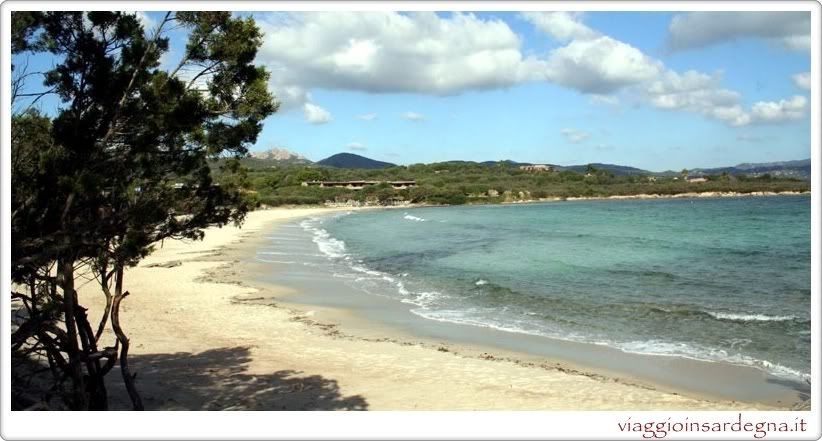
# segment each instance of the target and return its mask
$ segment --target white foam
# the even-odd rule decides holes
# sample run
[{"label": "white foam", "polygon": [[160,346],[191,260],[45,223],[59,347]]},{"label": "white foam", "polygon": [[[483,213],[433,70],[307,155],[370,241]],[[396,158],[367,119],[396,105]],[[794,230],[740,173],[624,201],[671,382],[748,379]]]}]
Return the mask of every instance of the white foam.
[{"label": "white foam", "polygon": [[343,241],[333,238],[326,230],[313,226],[320,218],[310,218],[312,219],[302,221],[300,225],[304,230],[313,234],[312,241],[317,244],[319,251],[328,257],[337,259],[342,258],[350,259],[345,252],[345,244]]},{"label": "white foam", "polygon": [[705,311],[710,315],[715,318],[720,320],[741,321],[745,322],[750,321],[786,321],[793,320],[797,317],[791,316],[771,316],[763,314],[742,314],[728,313]]},{"label": "white foam", "polygon": [[750,344],[754,341],[748,338],[732,338],[726,341],[730,345],[731,349],[741,349]]},{"label": "white foam", "polygon": [[425,307],[430,305],[443,295],[436,291],[425,291],[427,292],[422,292],[418,294],[416,300],[420,305]]},{"label": "white foam", "polygon": [[284,252],[270,251],[258,251],[257,254],[260,255],[279,255],[302,256],[307,256],[318,257],[322,256],[321,254],[299,253]]},{"label": "white foam", "polygon": [[[401,299],[401,302],[418,306],[426,310],[439,299],[442,297],[442,293],[435,291],[428,291],[424,292],[415,293],[416,295],[412,298]],[[413,309],[412,312],[416,312]]]},{"label": "white foam", "polygon": [[761,360],[741,354],[728,354],[725,350],[713,348],[706,348],[679,342],[668,342],[657,340],[635,341],[624,343],[613,343],[609,342],[599,343],[617,347],[624,352],[642,354],[662,356],[675,356],[702,361],[721,362],[754,367],[777,376],[803,380],[810,380],[810,375],[782,365],[765,360]]},{"label": "white foam", "polygon": [[581,335],[570,334],[558,335],[538,330],[526,323],[521,322],[511,323],[500,323],[485,317],[471,317],[472,310],[445,310],[441,309],[433,310],[427,308],[421,302],[409,300],[403,302],[417,304],[423,307],[410,311],[424,318],[437,321],[469,325],[488,328],[506,332],[545,337],[568,341],[601,345],[616,348],[624,352],[646,355],[679,357],[708,362],[720,362],[753,367],[779,377],[805,381],[810,380],[810,375],[795,369],[765,360],[761,360],[737,353],[731,354],[724,350],[712,348],[705,348],[679,342],[670,342],[658,340],[622,342],[605,341],[601,340],[594,341]]},{"label": "white foam", "polygon": [[470,325],[479,327],[488,328],[511,333],[557,338],[553,336],[549,336],[543,333],[528,329],[506,324],[505,325],[489,321],[472,318],[466,315],[472,312],[469,310],[438,310],[416,309],[411,312],[424,318],[442,322]]},{"label": "white foam", "polygon": [[[323,236],[315,236],[314,242],[317,244],[320,251],[327,256],[334,258],[341,258],[346,257],[344,242],[330,237],[327,233]],[[326,230],[320,230],[323,232]]]},{"label": "white foam", "polygon": [[408,214],[409,213],[404,213],[404,219],[419,222],[424,222],[427,220],[425,219]]},{"label": "white foam", "polygon": [[476,287],[477,286],[480,286],[485,285],[489,283],[488,281],[483,279],[480,279],[475,282]]},{"label": "white foam", "polygon": [[376,271],[360,265],[350,265],[350,268],[355,271],[366,274],[376,277],[383,277],[384,275],[382,272]]}]

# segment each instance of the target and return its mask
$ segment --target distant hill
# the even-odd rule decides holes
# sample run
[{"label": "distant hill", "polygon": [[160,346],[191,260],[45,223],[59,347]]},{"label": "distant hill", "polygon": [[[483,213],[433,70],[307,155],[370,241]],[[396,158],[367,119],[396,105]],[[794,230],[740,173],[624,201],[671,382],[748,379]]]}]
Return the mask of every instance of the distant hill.
[{"label": "distant hill", "polygon": [[735,175],[739,175],[760,176],[765,174],[769,174],[776,177],[788,177],[804,179],[809,179],[811,174],[811,159],[787,161],[764,163],[744,163],[729,167],[709,168],[701,168],[690,170],[689,174],[695,174],[716,175],[724,173]]},{"label": "distant hill", "polygon": [[492,166],[505,165],[509,166],[514,167],[522,165],[532,165],[529,163],[521,162],[517,162],[510,160],[486,161],[480,162],[468,160],[450,160],[446,161],[431,163],[429,165],[433,164],[446,165],[479,165],[491,167]]},{"label": "distant hill", "polygon": [[481,165],[492,166],[497,166],[503,164],[510,166],[515,167],[526,165],[532,165],[531,163],[515,162],[517,161],[507,160],[502,160],[500,161],[485,161],[480,163]]},{"label": "distant hill", "polygon": [[397,166],[394,164],[376,160],[350,153],[339,153],[317,162],[316,164],[326,166],[338,168],[361,169],[381,169]]},{"label": "distant hill", "polygon": [[[617,176],[626,175],[666,175],[668,174],[675,175],[679,172],[667,172],[657,173],[633,167],[619,165],[599,163],[592,163],[590,165],[597,169],[607,171]],[[469,161],[448,161],[447,164],[477,164],[491,167],[492,166],[506,165],[511,167],[530,166],[538,163],[519,162],[508,160],[501,160],[499,161],[485,161],[481,162]],[[551,166],[555,171],[563,171],[568,170],[580,173],[585,173],[589,164],[580,165],[561,166],[549,163],[540,163],[538,164]]]},{"label": "distant hill", "polygon": [[[285,166],[316,165],[339,168],[358,169],[382,169],[396,166],[395,164],[372,159],[352,153],[338,153],[315,163],[301,155],[282,148],[273,148],[265,151],[253,152],[241,162],[251,169],[260,169]],[[811,171],[811,159],[760,163],[744,163],[733,166],[709,168],[697,168],[688,170],[690,175],[719,175],[723,173],[734,175],[760,176],[767,174],[776,177],[810,179]],[[618,176],[633,175],[656,176],[678,176],[681,171],[672,171],[654,172],[634,167],[614,164],[592,163],[590,165],[600,170],[604,170]],[[429,165],[454,166],[474,164],[490,167],[499,166],[518,167],[537,163],[519,162],[505,159],[494,161],[473,161],[455,160],[429,164]],[[541,163],[552,167],[557,171],[568,170],[584,174],[589,164],[561,166],[548,163]]]},{"label": "distant hill", "polygon": [[[811,163],[810,159],[803,160],[762,163],[745,163],[730,167],[702,168],[689,170],[690,175],[719,175],[724,172],[734,175],[760,176],[765,174],[769,174],[775,177],[787,177],[805,179],[810,179]],[[593,163],[589,165],[601,170],[605,170],[618,176],[631,175],[658,176],[678,176],[680,171],[671,171],[655,172],[628,166],[599,163]],[[569,170],[584,174],[589,164],[562,166],[545,163],[558,171]],[[515,167],[534,164],[528,163],[523,163],[506,160],[504,161],[486,161],[479,164],[491,166],[505,164]]]},{"label": "distant hill", "polygon": [[[656,173],[634,167],[610,164],[596,163],[592,163],[591,166],[599,170],[604,170],[619,176],[624,175],[653,175]],[[571,170],[580,173],[585,173],[588,167],[587,163],[586,165],[579,165],[555,167],[560,170]]]},{"label": "distant hill", "polygon": [[250,153],[250,158],[256,160],[273,162],[282,165],[309,164],[313,163],[302,155],[280,148],[272,148],[272,149],[264,151]]}]

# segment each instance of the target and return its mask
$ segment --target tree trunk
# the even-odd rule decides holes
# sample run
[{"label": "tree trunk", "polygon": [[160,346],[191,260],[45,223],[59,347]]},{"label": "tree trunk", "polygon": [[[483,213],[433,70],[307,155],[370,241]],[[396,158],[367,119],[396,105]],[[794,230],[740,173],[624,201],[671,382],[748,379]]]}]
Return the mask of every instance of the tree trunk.
[{"label": "tree trunk", "polygon": [[134,382],[136,375],[132,375],[129,370],[128,361],[129,340],[123,332],[119,322],[119,308],[122,300],[129,295],[128,291],[122,293],[122,286],[123,270],[122,266],[118,266],[116,271],[115,286],[115,292],[112,303],[111,319],[113,328],[121,347],[119,356],[122,376],[128,393],[133,405],[133,410],[144,410],[142,402]]},{"label": "tree trunk", "polygon": [[69,404],[71,408],[79,410],[88,410],[88,402],[84,378],[82,371],[75,318],[74,261],[64,258],[59,261],[58,268],[58,283],[63,291],[64,316],[67,336],[67,344],[65,349],[68,355],[69,360],[68,373],[72,381],[72,392]]},{"label": "tree trunk", "polygon": [[89,357],[97,352],[97,348],[92,329],[89,323],[85,309],[76,304],[75,309],[76,319],[78,331],[83,348],[83,357],[85,361],[88,374],[86,384],[86,390],[88,394],[89,404],[89,410],[95,410],[97,411],[108,410],[108,398],[99,358],[92,359]]}]

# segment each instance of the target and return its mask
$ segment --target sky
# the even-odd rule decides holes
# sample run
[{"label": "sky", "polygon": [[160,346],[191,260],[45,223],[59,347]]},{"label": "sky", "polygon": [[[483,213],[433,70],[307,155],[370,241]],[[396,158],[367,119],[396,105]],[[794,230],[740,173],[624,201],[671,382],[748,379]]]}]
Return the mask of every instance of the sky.
[{"label": "sky", "polygon": [[[282,105],[278,112],[265,120],[263,130],[251,152],[283,147],[315,161],[344,151],[399,164],[456,160],[499,160],[566,165],[599,162],[633,166],[655,171],[810,158],[810,12],[458,12],[337,12],[251,12],[265,36],[256,61],[271,72],[270,88]],[[164,58],[164,66],[172,66],[185,49],[185,34],[171,33],[170,51]],[[160,12],[138,13],[148,29],[159,20]]]}]

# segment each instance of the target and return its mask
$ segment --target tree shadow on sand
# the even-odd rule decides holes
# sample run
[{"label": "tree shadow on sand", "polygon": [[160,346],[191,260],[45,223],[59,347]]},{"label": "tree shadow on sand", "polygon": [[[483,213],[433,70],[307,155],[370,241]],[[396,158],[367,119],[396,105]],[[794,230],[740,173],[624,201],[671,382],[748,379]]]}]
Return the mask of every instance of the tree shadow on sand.
[{"label": "tree shadow on sand", "polygon": [[[336,380],[325,378],[319,375],[307,375],[291,370],[283,370],[268,374],[247,374],[251,348],[245,347],[215,349],[194,354],[184,352],[169,354],[133,355],[128,359],[133,373],[137,371],[137,386],[147,410],[367,410],[368,404],[362,396],[342,396]],[[114,378],[109,387],[113,409],[130,409],[128,398],[123,391],[122,379]]]}]

